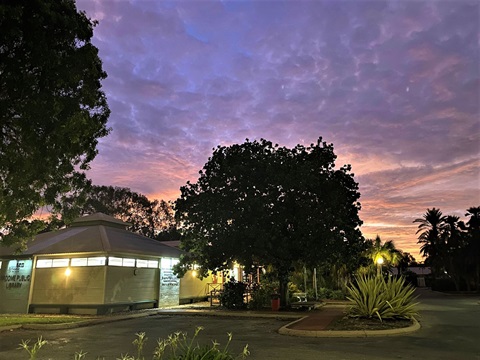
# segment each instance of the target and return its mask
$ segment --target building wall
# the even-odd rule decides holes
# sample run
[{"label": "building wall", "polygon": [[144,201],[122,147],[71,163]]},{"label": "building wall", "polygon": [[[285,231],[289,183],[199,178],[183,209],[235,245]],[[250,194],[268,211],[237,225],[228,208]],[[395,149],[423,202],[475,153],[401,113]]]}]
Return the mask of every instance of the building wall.
[{"label": "building wall", "polygon": [[39,268],[35,269],[35,274],[31,304],[102,304],[104,297],[104,287],[106,266],[95,266],[93,267],[72,267],[70,276],[65,275],[66,268],[62,267],[58,268]]},{"label": "building wall", "polygon": [[201,280],[196,276],[193,271],[188,271],[185,276],[181,278],[180,283],[180,302],[184,303],[188,300],[193,300],[207,297],[209,288],[208,284],[213,283],[213,279],[211,274],[207,277]]},{"label": "building wall", "polygon": [[27,311],[29,293],[31,284],[32,260],[28,259],[29,260],[2,260],[2,265],[0,271],[0,313],[26,313]]},{"label": "building wall", "polygon": [[105,267],[107,270],[105,289],[105,303],[130,302],[148,300],[157,300],[159,291],[159,269],[141,268],[136,269],[129,267],[121,267],[109,266]]}]

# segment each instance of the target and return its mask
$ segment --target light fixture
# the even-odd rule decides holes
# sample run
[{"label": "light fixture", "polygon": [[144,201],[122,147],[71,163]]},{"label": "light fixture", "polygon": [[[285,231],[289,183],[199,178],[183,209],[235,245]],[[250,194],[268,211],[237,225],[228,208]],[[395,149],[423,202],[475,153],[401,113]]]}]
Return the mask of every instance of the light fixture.
[{"label": "light fixture", "polygon": [[192,270],[192,275],[193,277],[197,277],[197,271],[196,270]]},{"label": "light fixture", "polygon": [[71,270],[68,266],[65,271],[65,276],[69,277],[71,274]]}]

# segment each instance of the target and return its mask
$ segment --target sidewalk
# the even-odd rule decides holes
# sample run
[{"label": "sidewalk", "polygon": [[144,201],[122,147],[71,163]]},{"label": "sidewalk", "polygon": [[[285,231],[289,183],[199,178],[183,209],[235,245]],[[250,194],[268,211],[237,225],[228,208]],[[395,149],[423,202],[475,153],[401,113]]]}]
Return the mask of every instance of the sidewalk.
[{"label": "sidewalk", "polygon": [[299,330],[316,331],[325,330],[331,322],[344,316],[344,309],[340,307],[325,307],[319,310],[309,313],[304,317],[298,321],[292,323],[286,326],[289,329]]}]

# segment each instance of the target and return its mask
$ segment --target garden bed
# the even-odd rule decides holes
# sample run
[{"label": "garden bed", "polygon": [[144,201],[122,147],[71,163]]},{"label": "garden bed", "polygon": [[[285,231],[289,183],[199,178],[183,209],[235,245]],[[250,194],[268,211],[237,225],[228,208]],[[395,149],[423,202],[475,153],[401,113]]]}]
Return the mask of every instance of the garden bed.
[{"label": "garden bed", "polygon": [[403,328],[411,326],[414,323],[410,320],[406,319],[385,319],[381,321],[377,318],[366,319],[364,318],[355,318],[343,317],[335,320],[327,326],[327,330],[383,330]]}]

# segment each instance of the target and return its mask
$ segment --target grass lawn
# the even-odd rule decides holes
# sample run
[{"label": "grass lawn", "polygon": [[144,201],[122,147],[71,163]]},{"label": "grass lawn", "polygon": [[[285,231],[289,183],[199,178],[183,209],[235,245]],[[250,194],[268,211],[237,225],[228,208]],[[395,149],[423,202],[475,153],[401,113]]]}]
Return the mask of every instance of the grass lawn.
[{"label": "grass lawn", "polygon": [[0,317],[0,327],[5,326],[15,325],[30,324],[49,324],[70,323],[82,321],[92,319],[97,317],[93,316],[66,315],[47,314],[49,315],[41,314],[2,314]]}]

